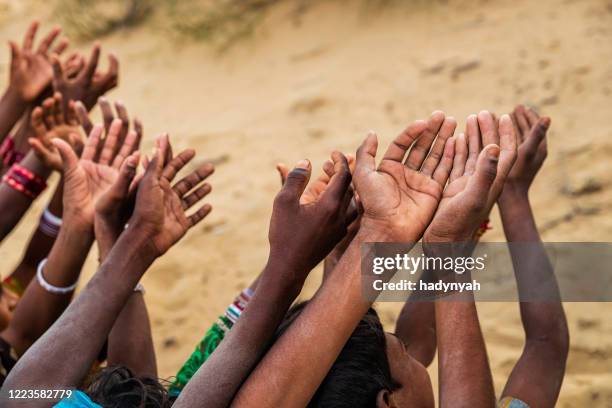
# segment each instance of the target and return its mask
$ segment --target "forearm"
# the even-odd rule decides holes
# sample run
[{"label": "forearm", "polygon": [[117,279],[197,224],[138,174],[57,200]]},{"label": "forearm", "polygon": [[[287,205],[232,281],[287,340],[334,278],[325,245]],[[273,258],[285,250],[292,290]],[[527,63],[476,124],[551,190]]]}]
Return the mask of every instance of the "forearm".
[{"label": "forearm", "polygon": [[[14,317],[6,330],[2,333],[2,337],[12,345],[19,354],[23,354],[53,323],[64,311],[72,299],[73,291],[68,291],[64,293],[51,293],[38,282],[28,286],[15,311]],[[64,288],[74,285],[78,280],[83,265],[93,242],[93,234],[90,226],[72,222],[68,220],[63,226],[41,272],[44,280],[55,287]]]},{"label": "forearm", "polygon": [[[0,242],[8,235],[21,219],[32,203],[34,199],[10,186],[4,179],[0,186]],[[19,165],[46,181],[51,171],[40,162],[33,152],[30,152]]]},{"label": "forearm", "polygon": [[[388,238],[382,234],[377,235],[361,231],[352,242],[334,271],[304,309],[300,315],[274,344],[242,387],[234,401],[233,406],[306,406],[323,380],[358,323],[372,303],[362,296],[361,277],[361,243],[383,241]],[[296,349],[295,344],[301,344]]]},{"label": "forearm", "polygon": [[19,97],[18,93],[9,87],[0,100],[0,143],[2,142],[22,116],[28,106],[26,102]]},{"label": "forearm", "polygon": [[458,403],[462,406],[487,407],[495,407],[495,396],[491,372],[488,361],[486,349],[479,322],[475,303],[471,293],[462,293],[460,299],[455,300],[448,298],[436,301],[435,308],[436,331],[438,348],[439,394],[440,407],[455,407]]},{"label": "forearm", "polygon": [[437,346],[436,341],[435,314],[435,306],[433,302],[429,301],[412,301],[409,299],[404,305],[397,320],[395,333],[405,344],[408,351],[412,356],[426,367],[430,365],[435,355]]},{"label": "forearm", "polygon": [[509,245],[519,293],[521,313],[527,340],[549,339],[554,341],[557,337],[561,342],[567,335],[567,325],[560,297],[558,286],[553,269],[539,236],[527,194],[519,193],[504,197],[499,206],[505,232]]},{"label": "forearm", "polygon": [[155,351],[152,338],[150,322],[143,293],[139,291],[133,291],[115,322],[108,338],[108,366],[124,366],[130,369],[134,375],[151,378],[157,378],[157,371]]},{"label": "forearm", "polygon": [[[4,384],[4,389],[25,388],[46,388],[75,387],[80,386],[104,343],[118,315],[133,292],[134,287],[154,259],[138,231],[126,232],[119,240],[107,260],[99,269],[80,295],[70,305],[66,311],[53,325],[28,351],[18,362],[11,372]],[[48,406],[44,402],[38,406]]]},{"label": "forearm", "polygon": [[[47,257],[54,243],[58,233],[59,226],[56,219],[49,221],[47,216],[43,214],[39,223],[33,233],[20,264],[16,268],[10,276],[11,279],[15,279],[19,286],[25,289],[36,273],[36,268],[41,260]],[[62,205],[63,183],[61,179],[46,209],[51,216],[61,220],[62,214]]]},{"label": "forearm", "polygon": [[195,406],[205,402],[208,407],[227,407],[231,402],[238,389],[251,372],[268,347],[276,329],[283,319],[289,307],[301,290],[303,282],[290,282],[280,281],[275,277],[280,276],[279,268],[287,268],[271,259],[262,273],[252,286],[257,286],[257,290],[238,320],[214,352],[186,386],[174,406]]}]

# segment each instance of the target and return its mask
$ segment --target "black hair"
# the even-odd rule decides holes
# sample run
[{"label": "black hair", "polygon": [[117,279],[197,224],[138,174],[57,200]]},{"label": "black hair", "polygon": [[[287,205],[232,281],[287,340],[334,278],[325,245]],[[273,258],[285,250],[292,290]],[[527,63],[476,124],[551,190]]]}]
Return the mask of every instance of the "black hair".
[{"label": "black hair", "polygon": [[118,366],[104,368],[95,375],[85,391],[88,396],[96,403],[105,408],[166,408],[171,407],[173,401],[169,396],[166,389],[157,379],[144,377],[135,377],[127,367]]},{"label": "black hair", "polygon": [[[382,390],[394,391],[400,386],[392,380],[386,351],[386,342],[385,333],[377,313],[371,307],[361,320],[344,346],[335,362],[308,405],[309,408],[319,407],[350,408],[371,408],[376,406],[376,400],[378,393]],[[307,302],[303,302],[292,307],[279,327],[276,334],[276,338],[280,337],[302,311]]]}]

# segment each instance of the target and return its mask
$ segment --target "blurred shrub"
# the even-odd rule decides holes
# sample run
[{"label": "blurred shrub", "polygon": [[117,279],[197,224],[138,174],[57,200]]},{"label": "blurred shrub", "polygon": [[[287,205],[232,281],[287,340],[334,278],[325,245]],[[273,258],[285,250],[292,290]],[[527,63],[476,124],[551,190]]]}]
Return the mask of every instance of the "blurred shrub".
[{"label": "blurred shrub", "polygon": [[109,34],[119,29],[136,26],[148,17],[153,9],[154,0],[107,0],[103,1],[93,0],[58,0],[56,5],[55,12],[63,22],[69,33],[83,40],[88,40]]}]

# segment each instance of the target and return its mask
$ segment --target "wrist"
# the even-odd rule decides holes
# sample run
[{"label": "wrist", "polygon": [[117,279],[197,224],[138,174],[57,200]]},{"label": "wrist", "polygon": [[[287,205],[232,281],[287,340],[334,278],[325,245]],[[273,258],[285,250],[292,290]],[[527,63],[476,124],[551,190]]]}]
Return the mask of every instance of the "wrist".
[{"label": "wrist", "polygon": [[25,110],[30,103],[24,99],[20,91],[10,84],[5,92],[2,99],[8,103],[15,109],[21,110]]},{"label": "wrist", "polygon": [[134,248],[136,253],[146,263],[151,264],[160,256],[162,255],[153,242],[153,236],[149,233],[136,222],[134,223],[130,223],[124,231],[119,237],[113,248],[117,246],[120,240],[128,242],[130,247]]},{"label": "wrist", "polygon": [[308,274],[297,270],[294,266],[287,265],[289,263],[277,261],[270,257],[261,274],[261,278],[257,290],[270,294],[274,293],[286,296],[292,301],[298,296],[302,289],[306,278]]},{"label": "wrist", "polygon": [[498,199],[498,203],[500,206],[518,200],[522,201],[524,200],[528,200],[528,195],[529,187],[521,183],[506,182],[500,195]]}]

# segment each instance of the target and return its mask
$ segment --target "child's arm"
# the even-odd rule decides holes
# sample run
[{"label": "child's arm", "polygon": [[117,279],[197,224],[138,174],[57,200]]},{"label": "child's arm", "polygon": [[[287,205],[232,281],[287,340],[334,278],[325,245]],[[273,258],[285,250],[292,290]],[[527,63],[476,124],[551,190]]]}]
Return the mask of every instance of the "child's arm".
[{"label": "child's arm", "polygon": [[236,392],[260,359],[291,304],[297,297],[309,272],[320,262],[346,233],[348,208],[351,194],[349,188],[351,177],[347,160],[341,153],[335,151],[332,155],[333,163],[333,175],[323,183],[318,191],[306,190],[311,171],[310,162],[303,161],[290,173],[275,200],[269,235],[270,251],[268,262],[259,280],[257,289],[248,305],[224,340],[187,385],[176,402],[176,406],[195,406],[204,404],[211,407],[225,407],[230,404]]},{"label": "child's arm", "polygon": [[[501,116],[498,127],[491,114],[486,111],[468,118],[467,140],[468,156],[456,154],[450,180],[436,213],[423,238],[425,252],[429,256],[466,256],[471,252],[475,235],[483,219],[487,216],[502,190],[506,178],[516,158],[516,140],[510,117],[506,115]],[[435,303],[435,320],[439,359],[439,399],[441,407],[457,406],[458,401],[463,406],[495,407],[495,397],[491,373],[472,292],[464,292],[445,297],[438,298]],[[461,253],[453,253],[461,243],[467,244]],[[466,146],[455,146],[456,153]],[[463,278],[470,281],[466,273]]]},{"label": "child's arm", "polygon": [[[233,402],[233,406],[306,406],[329,371],[350,335],[372,303],[363,296],[361,269],[361,244],[369,242],[417,242],[434,213],[452,163],[452,151],[443,153],[446,141],[453,133],[449,126],[442,126],[448,133],[440,132],[432,150],[435,154],[425,158],[444,120],[444,115],[438,111],[428,122],[417,121],[405,130],[389,147],[377,168],[375,161],[378,140],[374,134],[369,135],[358,150],[354,181],[356,189],[364,208],[360,229],[336,267],[303,311],[268,352],[242,387]],[[412,149],[404,163],[404,156],[414,141],[421,149]]]},{"label": "child's arm", "polygon": [[[204,205],[190,216],[186,215],[185,211],[200,201],[200,197],[188,195],[190,187],[196,187],[201,181],[202,166],[174,185],[170,185],[176,174],[186,163],[177,159],[164,166],[164,151],[158,150],[139,185],[134,212],[127,229],[122,234],[106,260],[83,291],[62,316],[27,352],[18,362],[4,383],[3,389],[30,388],[56,388],[77,387],[81,385],[117,318],[141,277],[154,260],[166,252],[184,236],[188,230],[204,218],[211,210],[210,205]],[[136,155],[130,155],[121,168],[121,175],[112,186],[119,190],[127,190],[134,176],[134,169],[128,163],[135,164]],[[48,402],[41,401],[30,406],[48,406]],[[73,164],[77,157],[67,158]]]},{"label": "child's arm", "polygon": [[[39,24],[35,20],[27,30],[21,48],[14,41],[10,41],[11,55],[9,85],[0,102],[0,144],[24,113],[29,104],[36,100],[51,83],[51,67],[48,54],[50,48],[61,31],[59,27],[53,28],[40,42],[36,48],[34,43]],[[68,41],[64,39],[58,43],[52,52],[60,54],[68,47]]]},{"label": "child's arm", "polygon": [[[513,370],[503,391],[503,396],[518,398],[533,407],[554,407],[558,397],[564,374],[569,345],[569,335],[565,316],[553,270],[539,236],[528,197],[529,186],[546,158],[546,133],[550,124],[550,119],[546,117],[541,118],[532,110],[519,105],[514,112],[515,123],[521,137],[521,143],[518,150],[518,158],[498,203],[506,236],[509,243],[520,299],[520,309],[526,340],[522,355]],[[535,298],[529,294],[538,289],[540,294],[545,293],[547,301],[534,302],[529,300]]]}]

